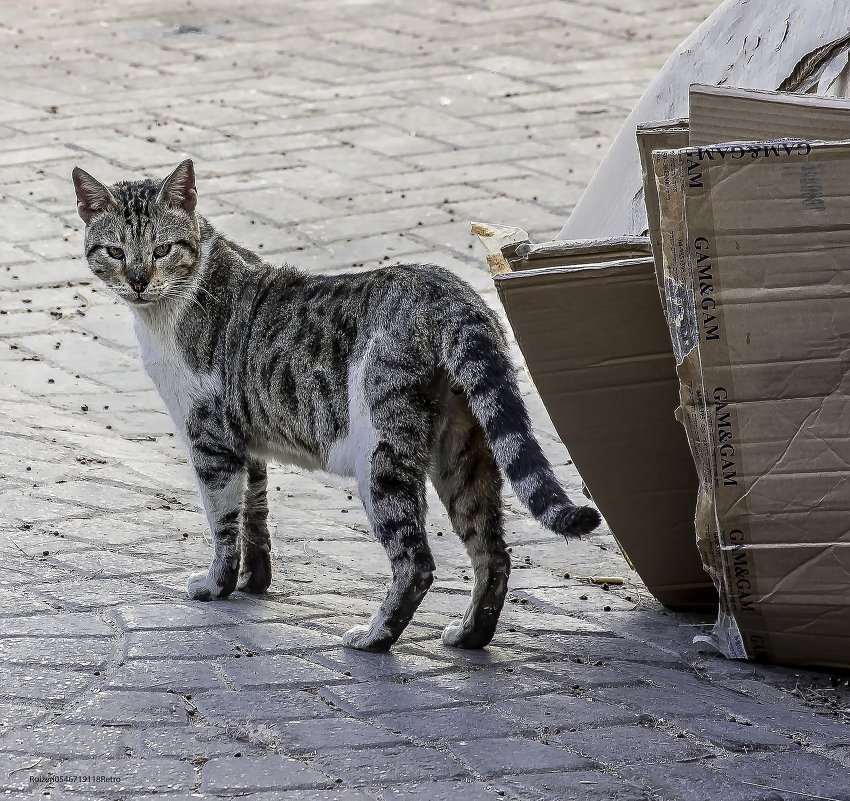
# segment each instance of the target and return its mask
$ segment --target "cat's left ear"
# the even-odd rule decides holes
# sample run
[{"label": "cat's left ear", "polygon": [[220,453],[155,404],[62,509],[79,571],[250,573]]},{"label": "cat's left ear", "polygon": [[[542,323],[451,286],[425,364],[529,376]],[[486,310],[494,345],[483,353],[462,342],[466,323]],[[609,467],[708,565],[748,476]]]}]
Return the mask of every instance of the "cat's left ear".
[{"label": "cat's left ear", "polygon": [[157,202],[179,208],[191,214],[195,210],[197,203],[197,194],[195,186],[195,176],[193,163],[191,159],[185,159],[163,182],[157,196]]}]

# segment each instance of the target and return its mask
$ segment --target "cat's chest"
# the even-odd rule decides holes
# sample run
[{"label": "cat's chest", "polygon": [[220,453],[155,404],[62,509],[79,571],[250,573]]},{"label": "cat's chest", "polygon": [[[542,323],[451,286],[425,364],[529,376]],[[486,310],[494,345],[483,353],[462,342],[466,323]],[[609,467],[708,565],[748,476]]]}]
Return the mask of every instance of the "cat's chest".
[{"label": "cat's chest", "polygon": [[170,332],[137,324],[136,332],[139,343],[141,359],[145,370],[155,385],[167,408],[181,436],[185,436],[185,424],[189,411],[199,401],[216,393],[218,382],[210,375],[197,373],[191,369]]}]

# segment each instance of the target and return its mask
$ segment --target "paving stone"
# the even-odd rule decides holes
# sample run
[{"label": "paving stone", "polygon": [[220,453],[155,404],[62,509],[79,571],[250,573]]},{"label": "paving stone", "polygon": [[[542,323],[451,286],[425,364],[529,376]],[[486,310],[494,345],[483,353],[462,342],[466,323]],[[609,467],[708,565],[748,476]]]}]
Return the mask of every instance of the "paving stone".
[{"label": "paving stone", "polygon": [[706,741],[727,750],[746,753],[762,750],[769,751],[779,751],[795,749],[799,746],[788,737],[773,732],[760,726],[755,725],[746,718],[730,715],[725,718],[704,718],[688,721],[684,724],[683,729],[702,741]]},{"label": "paving stone", "polygon": [[757,792],[765,791],[752,785],[761,785],[786,791],[791,795],[818,795],[841,801],[850,800],[850,787],[847,782],[847,767],[839,762],[816,754],[793,751],[788,753],[735,755],[726,760],[718,760],[716,767],[728,777],[751,783],[745,786]]},{"label": "paving stone", "polygon": [[589,696],[605,703],[618,704],[630,709],[637,710],[646,709],[659,718],[669,718],[684,719],[689,717],[704,716],[712,717],[718,714],[718,703],[712,700],[712,694],[709,688],[705,689],[701,697],[697,697],[685,690],[681,690],[675,687],[660,688],[646,685],[620,687],[601,687],[588,692]]},{"label": "paving stone", "polygon": [[148,726],[158,724],[185,724],[188,718],[186,705],[181,696],[160,691],[118,690],[102,690],[86,699],[76,707],[63,713],[62,720],[69,722],[87,722],[114,725]]},{"label": "paving stone", "polygon": [[179,692],[195,692],[206,689],[227,688],[228,686],[224,675],[216,666],[208,663],[184,659],[182,660],[131,660],[108,672],[108,685],[109,689],[172,690]]},{"label": "paving stone", "polygon": [[332,749],[366,748],[372,746],[394,746],[408,743],[407,738],[371,723],[345,718],[335,718],[287,723],[276,727],[276,732],[285,746],[296,752],[322,752]]},{"label": "paving stone", "polygon": [[117,608],[115,614],[120,626],[127,630],[154,629],[189,629],[198,627],[222,625],[227,622],[225,602],[192,602],[188,600],[180,603],[168,602],[125,605]]},{"label": "paving stone", "polygon": [[587,731],[553,733],[546,735],[549,741],[573,752],[589,757],[602,764],[614,766],[634,763],[688,761],[715,751],[691,742],[685,737],[680,738],[670,732],[640,725],[600,727]]},{"label": "paving stone", "polygon": [[243,657],[226,659],[219,662],[225,674],[236,686],[249,688],[260,687],[319,685],[331,682],[347,682],[352,680],[342,674],[291,655],[277,655],[259,654],[248,656],[254,652],[247,651]]},{"label": "paving stone", "polygon": [[525,697],[553,690],[559,685],[546,679],[522,675],[511,669],[502,670],[497,668],[479,670],[464,674],[441,675],[423,678],[417,681],[417,686],[449,694],[456,698],[480,701],[498,701],[513,697]]},{"label": "paving stone", "polygon": [[36,666],[72,666],[81,670],[85,668],[94,669],[104,667],[114,654],[117,643],[111,632],[109,637],[88,638],[66,637],[0,637],[0,661],[8,665],[26,664]]},{"label": "paving stone", "polygon": [[201,772],[201,791],[215,795],[242,795],[252,791],[300,789],[329,787],[334,784],[326,775],[295,759],[273,755],[264,756],[228,757],[217,757],[210,760],[203,765]]},{"label": "paving stone", "polygon": [[43,756],[55,759],[66,759],[74,757],[96,757],[100,758],[123,757],[125,752],[126,733],[122,728],[103,727],[98,724],[53,724],[45,726],[37,725],[17,728],[10,731],[3,731],[0,747],[7,751],[36,756]]},{"label": "paving stone", "polygon": [[597,771],[579,771],[530,774],[519,776],[503,776],[495,782],[507,792],[508,797],[528,798],[538,796],[545,799],[556,798],[561,801],[649,801],[652,797],[645,791],[625,781]]},{"label": "paving stone", "polygon": [[22,665],[20,666],[3,666],[0,693],[9,698],[64,702],[69,700],[90,688],[99,686],[101,679],[93,675],[93,671],[80,671],[71,669],[53,668],[41,666]]},{"label": "paving stone", "polygon": [[594,763],[588,759],[550,745],[546,745],[538,741],[513,737],[474,740],[469,742],[457,741],[449,745],[449,750],[480,775],[497,776],[512,773],[518,773],[567,770],[582,770],[594,767]]},{"label": "paving stone", "polygon": [[[374,795],[365,791],[349,788],[336,787],[331,789],[285,790],[276,790],[272,792],[250,793],[252,794],[239,797],[248,801],[374,801]],[[159,799],[150,799],[150,801],[159,801]]]},{"label": "paving stone", "polygon": [[587,664],[584,660],[579,662],[568,659],[545,659],[525,662],[518,669],[521,674],[533,677],[541,675],[550,680],[556,681],[560,687],[570,688],[574,691],[585,691],[595,687],[608,686],[634,685],[639,683],[632,672],[625,670],[621,664],[604,662],[599,660]]},{"label": "paving stone", "polygon": [[382,715],[375,718],[375,722],[402,735],[423,742],[468,740],[472,739],[519,735],[533,727],[505,718],[497,714],[489,707],[465,704],[463,706],[442,709],[424,710]]},{"label": "paving stone", "polygon": [[433,708],[456,705],[458,699],[450,694],[420,687],[421,681],[402,684],[386,681],[372,681],[332,687],[322,689],[320,694],[350,714],[359,715],[377,714],[395,711]]},{"label": "paving stone", "polygon": [[711,767],[694,763],[674,764],[654,764],[626,767],[618,771],[623,778],[643,787],[652,797],[672,801],[680,799],[691,799],[705,801],[721,798],[731,801],[784,801],[789,798],[775,791],[743,784],[740,779],[749,774],[746,768],[740,777],[727,775]]},{"label": "paving stone", "polygon": [[192,702],[197,705],[205,719],[223,724],[234,724],[246,721],[270,721],[275,722],[310,719],[331,716],[332,712],[328,705],[316,694],[300,690],[217,690],[203,692],[193,696]]},{"label": "paving stone", "polygon": [[[98,611],[134,602],[145,603],[150,601],[152,593],[149,587],[119,579],[106,579],[92,575],[81,578],[71,577],[65,572],[49,583],[40,583],[33,588],[34,592],[61,608],[78,611]],[[39,564],[40,571],[43,565]]]},{"label": "paving stone", "polygon": [[498,701],[493,705],[511,717],[535,726],[544,726],[551,730],[559,729],[563,731],[580,730],[602,726],[637,723],[641,716],[641,712],[597,701],[592,698],[578,697],[558,692],[526,698]]},{"label": "paving stone", "polygon": [[228,633],[234,640],[246,646],[267,652],[291,652],[310,651],[320,648],[338,647],[339,638],[304,627],[276,622],[264,622],[262,623],[244,623]]},{"label": "paving stone", "polygon": [[[0,773],[3,777],[3,794],[8,797],[13,797],[12,793],[18,793],[19,797],[23,797],[25,792],[31,793],[38,784],[30,780],[45,776],[54,770],[59,760],[48,758],[34,759],[29,755],[0,753]],[[40,773],[34,772],[37,767]]]},{"label": "paving stone", "polygon": [[222,635],[204,630],[175,631],[171,630],[146,630],[131,632],[125,636],[124,655],[129,659],[186,658],[184,657],[201,658],[215,657],[233,653],[234,649]]},{"label": "paving stone", "polygon": [[406,801],[453,801],[461,797],[465,801],[492,801],[497,797],[492,789],[480,782],[471,781],[466,779],[462,779],[451,782],[443,781],[411,781],[399,786],[391,786],[384,789],[380,796],[381,801],[396,801],[402,799]]},{"label": "paving stone", "polygon": [[195,775],[192,766],[181,760],[147,759],[125,759],[116,760],[74,760],[63,762],[57,766],[56,771],[61,777],[71,777],[71,782],[58,782],[59,786],[77,792],[86,792],[90,786],[93,794],[100,794],[106,787],[111,794],[121,794],[128,791],[141,790],[160,792],[191,790],[195,784]]},{"label": "paving stone", "polygon": [[115,634],[115,629],[98,616],[93,614],[53,612],[55,613],[29,616],[18,616],[15,620],[3,621],[3,635],[27,635],[35,637],[47,637],[73,634],[77,638],[90,636],[94,637],[111,636]]},{"label": "paving stone", "polygon": [[266,752],[264,746],[239,739],[236,735],[243,730],[217,725],[208,725],[193,722],[192,726],[178,727],[154,727],[128,730],[124,727],[122,740],[131,754],[143,758],[151,756],[181,759],[196,765],[215,756],[232,756],[236,753],[259,755]]},{"label": "paving stone", "polygon": [[367,785],[406,784],[427,779],[454,779],[468,777],[468,772],[460,763],[444,753],[430,748],[412,745],[380,746],[364,750],[341,750],[318,753],[312,763],[328,774],[341,779],[346,783],[354,786]]},{"label": "paving stone", "polygon": [[435,660],[420,653],[405,653],[400,648],[388,653],[376,654],[368,654],[340,647],[336,649],[325,651],[315,656],[316,661],[342,673],[347,672],[356,679],[381,679],[397,681],[435,674],[449,669],[447,662]]}]

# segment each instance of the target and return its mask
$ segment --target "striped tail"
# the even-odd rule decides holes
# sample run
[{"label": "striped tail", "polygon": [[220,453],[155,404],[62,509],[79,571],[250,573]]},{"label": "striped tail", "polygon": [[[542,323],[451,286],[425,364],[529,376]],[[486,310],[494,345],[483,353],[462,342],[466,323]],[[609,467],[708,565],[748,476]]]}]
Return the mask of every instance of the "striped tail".
[{"label": "striped tail", "polygon": [[528,412],[521,396],[500,324],[486,307],[470,309],[466,306],[462,320],[455,319],[446,326],[443,337],[441,363],[452,381],[463,390],[473,414],[482,427],[497,464],[509,481],[519,499],[543,526],[565,537],[577,536],[595,529],[601,521],[600,513],[591,506],[575,506],[557,480],[551,466],[533,432]]}]

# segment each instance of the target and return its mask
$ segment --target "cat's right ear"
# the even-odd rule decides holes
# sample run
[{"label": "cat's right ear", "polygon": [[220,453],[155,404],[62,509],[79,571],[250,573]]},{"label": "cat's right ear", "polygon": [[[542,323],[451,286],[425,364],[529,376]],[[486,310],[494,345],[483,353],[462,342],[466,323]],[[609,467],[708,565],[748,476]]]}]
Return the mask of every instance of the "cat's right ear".
[{"label": "cat's right ear", "polygon": [[106,209],[114,200],[108,188],[79,167],[75,167],[72,172],[72,178],[76,193],[78,214],[86,224],[98,213]]}]

